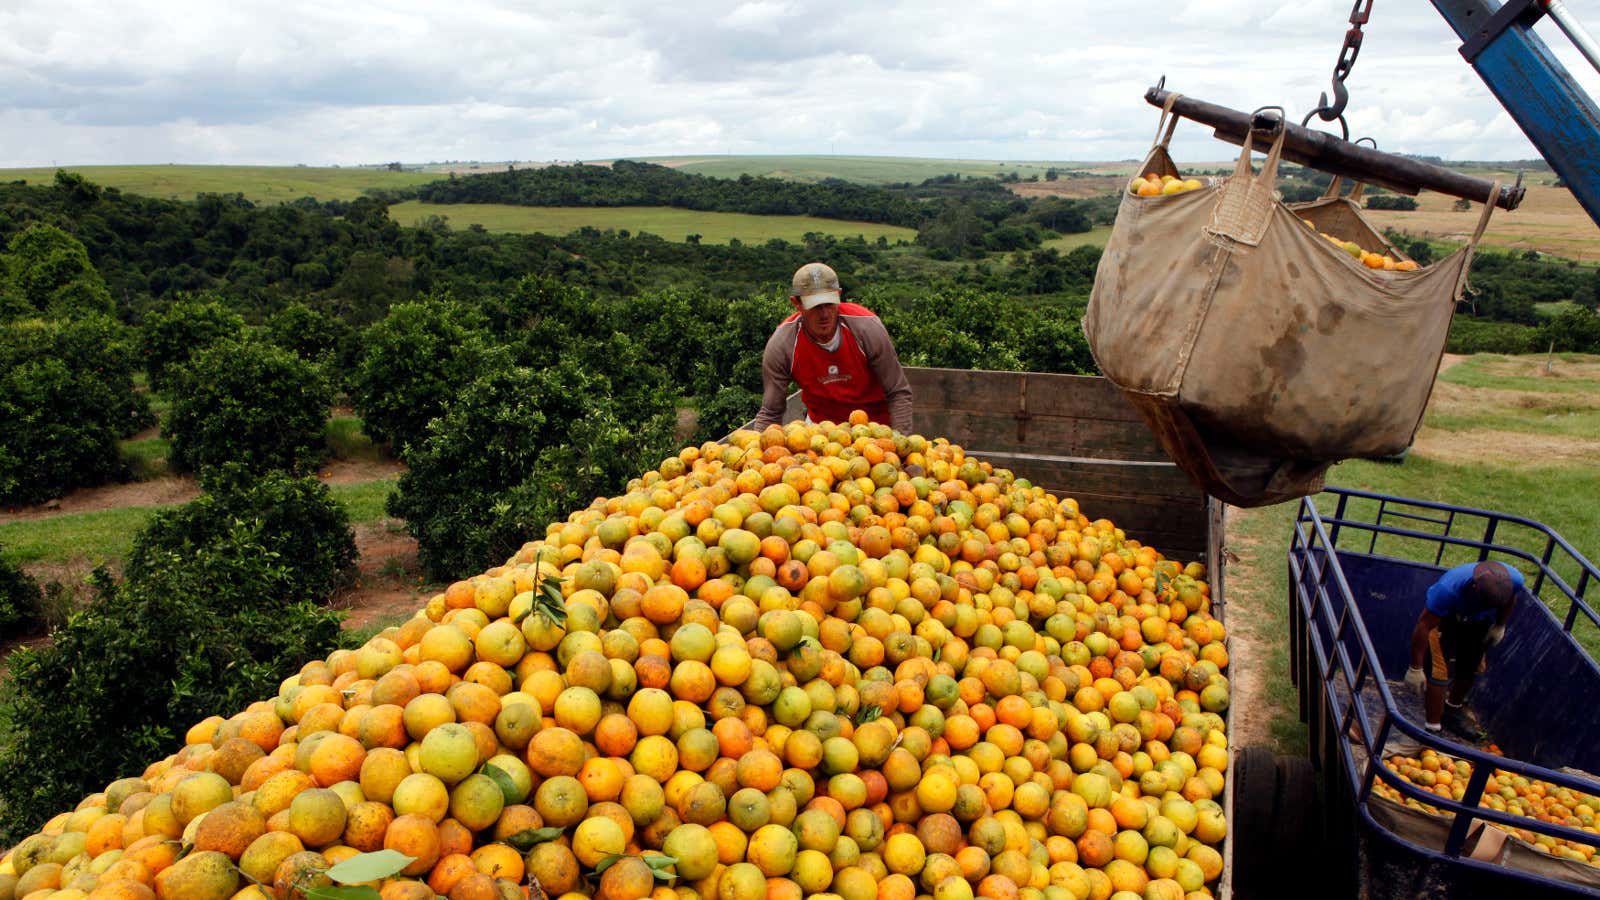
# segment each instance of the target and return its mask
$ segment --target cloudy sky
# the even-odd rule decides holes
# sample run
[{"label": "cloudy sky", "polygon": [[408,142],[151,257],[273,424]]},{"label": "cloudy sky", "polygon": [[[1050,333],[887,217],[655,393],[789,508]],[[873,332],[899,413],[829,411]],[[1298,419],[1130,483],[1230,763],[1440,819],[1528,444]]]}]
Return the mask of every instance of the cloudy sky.
[{"label": "cloudy sky", "polygon": [[[912,0],[678,0],[391,0],[383,3],[234,0],[5,0],[0,15],[0,166],[139,163],[356,164],[391,161],[600,159],[624,156],[823,153],[987,159],[1099,160],[1142,156],[1157,118],[1141,93],[1164,74],[1171,89],[1238,109],[1281,103],[1297,121],[1327,88],[1351,8],[1350,0],[1116,0],[1110,3]],[[1377,2],[1349,87],[1351,132],[1375,137],[1384,149],[1462,159],[1527,159],[1535,151],[1455,50],[1459,42],[1427,0]],[[1198,125],[1188,125],[1174,144],[1177,159],[1222,159],[1230,153]],[[1537,29],[1594,96],[1600,81],[1550,21]],[[1600,0],[1568,0],[1573,13],[1600,31]]]}]

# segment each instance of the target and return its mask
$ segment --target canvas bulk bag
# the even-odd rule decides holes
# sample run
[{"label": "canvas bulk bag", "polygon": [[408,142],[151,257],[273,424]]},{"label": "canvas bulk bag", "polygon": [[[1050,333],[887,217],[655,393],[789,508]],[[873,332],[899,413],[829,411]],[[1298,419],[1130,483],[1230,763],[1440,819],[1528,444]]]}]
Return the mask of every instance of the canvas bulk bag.
[{"label": "canvas bulk bag", "polygon": [[[1341,458],[1392,455],[1408,447],[1421,421],[1470,260],[1493,207],[1489,202],[1467,246],[1435,264],[1412,271],[1373,270],[1318,232],[1327,229],[1372,251],[1395,253],[1348,199],[1331,196],[1291,208],[1275,192],[1285,130],[1280,127],[1259,173],[1251,172],[1252,138],[1246,138],[1232,176],[1191,191],[1157,196],[1124,195],[1095,280],[1082,328],[1101,372],[1134,404],[1175,462],[1207,492],[1237,506],[1259,506],[1320,491],[1325,470]],[[1166,149],[1178,119],[1171,112],[1171,96],[1141,173],[1179,174]]]}]

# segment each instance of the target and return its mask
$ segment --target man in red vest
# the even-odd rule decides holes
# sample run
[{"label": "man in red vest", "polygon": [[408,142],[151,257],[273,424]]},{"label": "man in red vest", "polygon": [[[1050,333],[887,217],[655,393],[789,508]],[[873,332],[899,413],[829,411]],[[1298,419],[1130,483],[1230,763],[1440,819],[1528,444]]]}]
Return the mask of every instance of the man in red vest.
[{"label": "man in red vest", "polygon": [[763,404],[752,425],[756,430],[782,423],[790,381],[798,384],[809,421],[845,423],[852,410],[863,409],[871,421],[891,425],[898,433],[912,433],[912,392],[891,339],[881,320],[864,306],[842,302],[840,284],[833,268],[815,261],[802,266],[794,275],[790,300],[797,312],[782,321],[766,344],[763,359]]}]

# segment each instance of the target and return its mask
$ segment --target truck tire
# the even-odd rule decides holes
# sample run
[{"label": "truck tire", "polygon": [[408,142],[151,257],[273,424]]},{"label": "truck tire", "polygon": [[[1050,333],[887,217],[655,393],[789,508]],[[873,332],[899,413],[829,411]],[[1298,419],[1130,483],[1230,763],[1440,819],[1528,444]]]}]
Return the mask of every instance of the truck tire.
[{"label": "truck tire", "polygon": [[1318,860],[1326,856],[1323,842],[1322,813],[1315,770],[1304,756],[1276,756],[1264,747],[1243,748],[1233,760],[1234,804],[1230,827],[1233,841],[1233,896],[1245,900],[1281,895],[1283,884],[1302,884],[1296,895],[1307,898],[1330,896],[1325,885],[1301,877],[1308,871],[1317,871]]},{"label": "truck tire", "polygon": [[1296,755],[1276,757],[1277,791],[1277,805],[1273,822],[1280,853],[1292,855],[1303,864],[1315,861],[1323,850],[1323,815],[1315,770],[1308,758]]},{"label": "truck tire", "polygon": [[1278,780],[1275,758],[1271,751],[1263,747],[1243,747],[1237,752],[1232,762],[1233,808],[1229,824],[1229,840],[1233,842],[1232,856],[1233,896],[1239,900],[1254,900],[1280,894],[1284,883],[1277,879],[1277,842],[1273,831]]}]

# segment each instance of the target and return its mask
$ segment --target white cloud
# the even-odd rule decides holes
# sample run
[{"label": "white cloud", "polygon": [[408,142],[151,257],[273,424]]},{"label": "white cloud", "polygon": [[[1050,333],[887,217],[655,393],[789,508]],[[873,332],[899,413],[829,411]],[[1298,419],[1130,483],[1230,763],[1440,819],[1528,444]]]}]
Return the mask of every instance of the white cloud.
[{"label": "white cloud", "polygon": [[[1281,103],[1297,121],[1326,90],[1350,12],[1347,0],[1284,5],[1280,0],[1126,0],[1112,4],[878,0],[869,4],[830,0],[688,0],[677,4],[616,0],[602,8],[581,0],[342,3],[162,0],[11,0],[0,12],[0,124],[13,139],[0,146],[0,166],[138,162],[350,164],[393,160],[606,158],[711,152],[868,154],[1013,159],[1122,159],[1144,154],[1158,114],[1141,96],[1163,74],[1170,88],[1239,110]],[[1351,131],[1375,137],[1384,149],[1457,158],[1527,158],[1536,154],[1514,123],[1457,53],[1455,35],[1427,3],[1377,6],[1349,84]],[[1219,160],[1233,152],[1192,122],[1180,128],[1172,150],[1179,159]],[[1600,93],[1600,81],[1550,24],[1538,29],[1591,93]],[[1600,25],[1600,0],[1569,0],[1574,13]]]},{"label": "white cloud", "polygon": [[791,4],[764,0],[758,2],[743,3],[719,20],[718,24],[725,28],[758,32],[765,34],[777,34],[784,20],[794,15],[795,11]]}]

